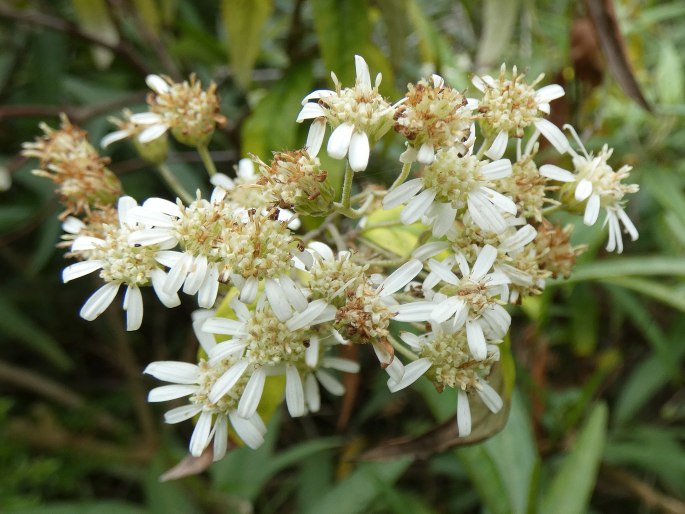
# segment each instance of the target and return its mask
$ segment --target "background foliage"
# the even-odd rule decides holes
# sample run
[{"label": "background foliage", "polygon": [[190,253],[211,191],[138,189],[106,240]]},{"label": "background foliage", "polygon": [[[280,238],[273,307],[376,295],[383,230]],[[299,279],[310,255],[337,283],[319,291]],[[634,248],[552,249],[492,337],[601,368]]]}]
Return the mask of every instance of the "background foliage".
[{"label": "background foliage", "polygon": [[[682,363],[685,356],[685,159],[685,91],[681,50],[685,45],[685,5],[681,1],[629,0],[616,1],[615,12],[636,80],[653,112],[645,111],[616,85],[617,56],[601,51],[582,3],[565,0],[430,1],[426,0],[0,0],[0,167],[11,175],[12,188],[0,194],[0,511],[10,513],[97,513],[291,512],[494,513],[685,512],[685,394]],[[596,134],[585,146],[596,149],[601,140],[616,148],[613,164],[630,163],[642,190],[630,206],[642,237],[619,258],[603,252],[604,234],[576,229],[576,240],[590,245],[571,280],[551,283],[544,294],[516,309],[511,341],[518,380],[505,430],[481,443],[443,451],[421,460],[409,456],[384,462],[359,460],[361,454],[394,436],[420,434],[453,415],[455,399],[420,382],[414,390],[391,396],[372,363],[364,363],[360,381],[347,386],[354,392],[311,419],[272,421],[267,443],[257,451],[236,449],[207,473],[161,484],[157,477],[184,456],[189,427],[163,427],[159,410],[146,404],[147,382],[140,374],[144,363],[171,358],[192,361],[197,347],[187,324],[191,301],[178,316],[149,301],[143,330],[128,335],[115,309],[91,324],[76,315],[92,284],[60,284],[59,210],[49,183],[30,174],[32,164],[18,157],[21,143],[37,136],[40,119],[55,127],[59,111],[89,130],[94,143],[112,128],[105,119],[126,106],[143,108],[145,73],[164,73],[179,80],[194,71],[204,83],[216,80],[229,125],[213,139],[212,154],[225,173],[248,151],[268,160],[271,151],[302,145],[306,130],[294,123],[301,97],[312,89],[331,86],[327,71],[334,70],[344,84],[354,81],[353,55],[359,53],[384,76],[382,93],[398,99],[407,82],[437,70],[453,85],[465,90],[471,73],[491,70],[504,60],[566,86],[567,96],[552,106],[557,125],[569,121]],[[127,192],[138,199],[166,193],[158,179],[127,145],[118,145],[110,155]],[[171,165],[188,187],[206,189],[197,154],[177,146]],[[389,141],[364,174],[369,182],[389,181],[397,169]]]}]

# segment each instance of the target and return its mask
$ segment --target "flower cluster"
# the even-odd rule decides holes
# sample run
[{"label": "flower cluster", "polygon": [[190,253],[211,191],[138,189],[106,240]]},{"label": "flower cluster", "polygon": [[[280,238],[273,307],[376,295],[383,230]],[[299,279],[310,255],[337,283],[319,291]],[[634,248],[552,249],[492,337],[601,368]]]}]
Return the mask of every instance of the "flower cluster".
[{"label": "flower cluster", "polygon": [[[372,85],[368,65],[357,55],[355,86],[345,89],[333,74],[334,90],[319,89],[305,96],[297,122],[313,119],[304,149],[276,152],[269,164],[254,156],[239,161],[234,179],[207,166],[214,189],[208,199],[182,191],[179,199],[149,198],[140,204],[125,195],[85,138],[85,133],[65,120],[60,131],[44,127],[45,137],[25,147],[25,154],[41,159],[41,172],[57,182],[69,212],[79,216],[65,220],[69,255],[79,261],[63,270],[64,282],[98,271],[104,284],[85,302],[80,316],[91,321],[104,311],[125,285],[123,304],[129,331],[139,329],[143,315],[142,289],[150,285],[164,306],[173,307],[181,303],[180,292],[196,297],[199,308],[191,322],[201,346],[197,364],[168,361],[151,363],[144,371],[167,384],[150,391],[152,402],[188,399],[164,415],[169,424],[196,418],[189,451],[196,457],[211,448],[215,460],[225,455],[230,437],[254,448],[262,444],[273,391],[294,418],[320,410],[322,389],[335,396],[346,392],[338,373],[356,373],[361,365],[340,355],[340,348],[351,344],[371,348],[394,393],[425,377],[439,390],[457,389],[456,421],[460,437],[472,433],[471,403],[477,400],[495,414],[509,398],[488,383],[497,372],[511,323],[508,306],[542,292],[549,277],[568,277],[583,247],[570,244],[572,227],[555,223],[553,211],[581,212],[585,223],[592,226],[604,207],[609,234],[608,251],[623,251],[622,227],[634,241],[639,234],[626,213],[626,195],[639,189],[623,183],[631,171],[628,165],[615,170],[608,164],[613,152],[605,146],[596,154],[587,151],[572,127],[566,127],[580,151],[575,151],[564,132],[547,120],[551,101],[565,94],[559,85],[538,86],[543,76],[528,84],[515,67],[509,74],[503,65],[499,77],[473,77],[480,98],[468,98],[436,75],[408,86],[406,96],[393,103],[379,94],[380,74]],[[149,161],[158,164],[166,158],[166,143],[151,148],[169,130],[178,141],[204,149],[217,123],[222,123],[214,84],[205,92],[194,78],[179,84],[153,74],[146,81],[153,90],[147,113],[126,114],[103,144],[130,137]],[[352,196],[353,182],[368,166],[373,146],[393,128],[405,151],[397,158],[399,171],[390,189],[368,188]],[[338,194],[317,156],[329,125],[328,155],[349,161],[342,188]],[[374,226],[390,234],[391,244],[372,235]],[[180,185],[163,173],[176,192]],[[537,164],[544,155],[553,162]]]}]

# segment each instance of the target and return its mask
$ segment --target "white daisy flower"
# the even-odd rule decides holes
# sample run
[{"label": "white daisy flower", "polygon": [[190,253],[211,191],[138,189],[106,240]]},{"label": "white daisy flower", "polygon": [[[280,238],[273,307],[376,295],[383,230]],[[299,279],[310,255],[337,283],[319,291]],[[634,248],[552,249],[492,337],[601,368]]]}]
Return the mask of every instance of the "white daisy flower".
[{"label": "white daisy flower", "polygon": [[568,141],[559,128],[543,117],[550,112],[550,102],[563,96],[565,91],[557,84],[548,85],[536,90],[535,87],[545,75],[540,75],[531,85],[523,82],[524,74],[518,74],[517,68],[513,66],[511,78],[507,78],[506,67],[503,63],[498,79],[486,75],[482,77],[474,76],[471,83],[483,93],[483,98],[477,102],[477,111],[480,115],[481,126],[488,137],[493,137],[491,146],[484,154],[494,160],[501,158],[506,150],[510,136],[521,138],[526,128],[533,125],[561,154],[567,152],[569,148]]},{"label": "white daisy flower", "polygon": [[434,162],[424,167],[420,178],[409,180],[388,193],[384,198],[383,205],[386,210],[406,203],[406,207],[401,211],[400,218],[403,223],[410,224],[420,220],[432,227],[434,236],[439,237],[445,235],[451,228],[457,216],[467,211],[476,224],[483,229],[499,233],[507,229],[504,214],[516,215],[516,206],[512,200],[492,189],[493,181],[509,176],[513,170],[509,159],[500,159],[492,162],[482,161],[470,154],[462,157],[457,148],[451,147],[437,152]]},{"label": "white daisy flower", "polygon": [[[176,307],[180,302],[175,292],[168,292],[162,287],[168,278],[155,259],[158,247],[131,247],[127,241],[134,228],[128,219],[128,213],[137,206],[135,200],[130,197],[121,197],[118,203],[119,226],[103,225],[104,237],[79,236],[74,239],[71,248],[72,253],[83,255],[86,259],[66,267],[63,271],[62,278],[65,283],[88,274],[98,271],[105,284],[88,299],[80,311],[80,316],[88,321],[92,321],[102,314],[113,301],[122,285],[126,285],[123,307],[127,314],[127,331],[137,330],[141,326],[143,315],[143,303],[140,288],[151,284],[160,300],[167,307]],[[77,229],[77,224],[70,221],[69,228]]]},{"label": "white daisy flower", "polygon": [[355,171],[364,171],[368,164],[371,145],[381,138],[392,126],[394,109],[378,92],[382,76],[378,74],[372,87],[368,65],[362,57],[355,55],[356,79],[355,88],[342,88],[336,76],[332,73],[335,90],[317,90],[307,95],[302,102],[303,107],[297,118],[298,123],[308,119],[313,119],[305,147],[311,156],[317,156],[323,141],[327,123],[333,128],[326,150],[332,158],[341,159],[348,157],[350,168]]},{"label": "white daisy flower", "polygon": [[471,419],[468,394],[476,393],[491,412],[496,413],[502,408],[503,402],[500,396],[487,382],[487,377],[490,373],[494,363],[499,360],[499,348],[488,344],[486,358],[482,360],[474,360],[468,345],[466,332],[463,328],[455,329],[450,323],[434,325],[433,331],[420,336],[406,331],[399,336],[420,358],[405,366],[399,365],[400,373],[388,379],[388,387],[393,393],[407,387],[426,374],[439,391],[447,387],[457,389],[459,393],[458,397],[457,418],[460,436],[465,437],[471,433]]}]

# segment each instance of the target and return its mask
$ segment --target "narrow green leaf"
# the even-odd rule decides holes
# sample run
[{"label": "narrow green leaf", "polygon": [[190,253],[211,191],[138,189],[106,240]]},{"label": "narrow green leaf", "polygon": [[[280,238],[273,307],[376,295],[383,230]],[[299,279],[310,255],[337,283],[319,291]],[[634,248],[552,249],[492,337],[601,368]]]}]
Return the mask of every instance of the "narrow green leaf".
[{"label": "narrow green leaf", "polygon": [[303,514],[318,514],[325,513],[350,514],[365,513],[369,511],[369,506],[380,493],[380,484],[393,484],[409,466],[413,460],[406,458],[386,462],[368,462],[360,463],[356,469],[346,478],[334,486],[323,498],[308,509]]},{"label": "narrow green leaf", "polygon": [[478,46],[476,61],[478,67],[489,68],[499,63],[500,59],[510,42],[519,11],[519,0],[484,0],[482,4],[483,8],[483,31]]},{"label": "narrow green leaf", "polygon": [[155,0],[132,0],[138,15],[152,33],[159,35],[161,27],[161,19],[159,10]]},{"label": "narrow green leaf", "polygon": [[657,89],[660,101],[664,104],[678,104],[683,102],[684,96],[684,84],[681,54],[670,40],[664,39],[659,46],[659,58],[656,71],[656,81]]},{"label": "narrow green leaf", "polygon": [[682,192],[682,182],[679,177],[672,174],[665,170],[654,170],[645,176],[645,183],[649,192],[662,206],[666,212],[671,212],[679,218],[685,224],[685,196]]},{"label": "narrow green leaf", "polygon": [[175,482],[160,482],[159,477],[166,469],[160,459],[156,459],[148,468],[145,473],[144,484],[147,507],[148,514],[199,514],[199,510],[191,501],[187,492]]},{"label": "narrow green leaf", "polygon": [[651,297],[665,304],[677,309],[685,312],[685,295],[682,290],[677,291],[674,287],[662,284],[648,280],[634,277],[626,277],[622,278],[615,278],[604,280],[605,282],[630,289]]},{"label": "narrow green leaf", "polygon": [[507,488],[497,466],[483,444],[473,446],[460,448],[455,450],[457,455],[466,469],[472,484],[484,505],[491,514],[512,514],[511,506],[507,492]]},{"label": "narrow green leaf", "polygon": [[565,280],[550,281],[550,285],[558,285],[567,283],[625,277],[633,275],[640,276],[665,275],[670,276],[685,276],[685,259],[663,256],[644,256],[642,257],[626,257],[607,259],[578,265],[569,279]]},{"label": "narrow green leaf", "polygon": [[[119,35],[117,29],[110,16],[106,1],[104,0],[72,0],[72,4],[77,18],[80,29],[86,33],[112,45],[116,45],[119,40]],[[114,57],[113,53],[109,50],[100,46],[93,45],[92,50],[93,58],[97,67],[102,69],[108,67]]]},{"label": "narrow green leaf", "polygon": [[369,10],[366,0],[312,0],[311,4],[314,18],[314,25],[324,63],[327,69],[333,71],[343,84],[353,85],[355,80],[354,54],[364,55],[370,40],[371,29],[369,19]]},{"label": "narrow green leaf", "polygon": [[302,98],[310,88],[312,79],[310,63],[304,62],[293,67],[269,92],[259,103],[243,125],[242,134],[242,148],[244,153],[252,153],[267,161],[271,159],[271,152],[303,146],[304,141],[297,141],[298,130],[299,126],[295,121],[300,107],[300,102]]},{"label": "narrow green leaf", "polygon": [[221,16],[223,25],[228,37],[228,50],[231,67],[237,84],[244,90],[248,88],[251,82],[253,68],[261,47],[263,26],[273,9],[273,0],[223,0],[221,4]]},{"label": "narrow green leaf", "polygon": [[147,514],[147,510],[135,505],[121,502],[111,501],[97,501],[95,502],[62,502],[34,507],[22,508],[5,511],[5,514]]},{"label": "narrow green leaf", "polygon": [[582,514],[587,512],[603,450],[606,436],[608,410],[605,404],[598,404],[592,411],[580,432],[573,446],[555,475],[542,501],[540,512],[544,514]]}]

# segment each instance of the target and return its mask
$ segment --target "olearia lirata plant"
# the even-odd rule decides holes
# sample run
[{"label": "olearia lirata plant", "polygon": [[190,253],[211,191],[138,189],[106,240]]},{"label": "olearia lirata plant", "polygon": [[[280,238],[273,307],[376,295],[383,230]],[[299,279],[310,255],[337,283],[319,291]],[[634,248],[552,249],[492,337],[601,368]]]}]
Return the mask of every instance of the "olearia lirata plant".
[{"label": "olearia lirata plant", "polygon": [[[180,83],[155,75],[147,77],[149,111],[112,120],[119,129],[104,138],[102,147],[129,138],[143,158],[155,165],[178,198],[137,201],[123,193],[120,183],[82,131],[63,116],[59,130],[41,124],[44,136],[24,146],[24,155],[39,159],[37,174],[52,179],[66,208],[62,216],[68,257],[77,261],[63,269],[64,282],[97,272],[103,283],[82,306],[80,317],[92,321],[107,309],[122,289],[127,330],[138,330],[143,320],[142,290],[151,286],[162,305],[171,308],[181,304],[180,293],[195,297],[199,309],[190,321],[200,343],[199,362],[152,362],[143,371],[166,384],[150,390],[149,402],[186,401],[165,413],[166,423],[195,420],[189,450],[194,457],[211,450],[214,460],[224,457],[230,440],[256,449],[264,440],[266,425],[259,407],[268,391],[282,400],[293,418],[319,411],[323,393],[340,396],[346,391],[338,374],[359,372],[359,363],[339,356],[342,345],[362,345],[372,349],[393,393],[426,376],[438,390],[457,389],[456,417],[459,436],[468,436],[472,431],[471,403],[480,402],[494,414],[504,407],[503,392],[489,385],[512,322],[507,306],[542,292],[549,277],[568,277],[583,247],[570,244],[571,229],[547,218],[555,210],[581,214],[586,225],[594,225],[603,208],[609,235],[607,251],[623,251],[623,231],[634,241],[639,234],[626,213],[626,194],[638,191],[637,184],[624,184],[631,167],[611,168],[612,150],[605,146],[597,154],[586,150],[572,126],[563,127],[572,139],[548,120],[550,102],[565,94],[560,85],[537,86],[542,77],[529,84],[522,73],[502,67],[498,76],[473,76],[474,99],[447,85],[438,74],[409,85],[405,97],[393,103],[379,95],[380,73],[372,83],[366,60],[356,56],[356,84],[345,88],[333,74],[334,89],[313,91],[305,96],[296,122],[311,121],[305,147],[276,153],[268,164],[255,157],[240,160],[233,178],[218,172],[206,148],[216,127],[224,122],[214,84],[205,90],[196,78]],[[214,187],[209,199],[187,193],[166,166],[169,136],[199,151]],[[393,130],[405,142],[391,188],[364,188],[353,196],[353,182],[364,175],[375,144]],[[337,194],[318,157],[330,126],[326,151],[331,158],[347,160],[342,190]],[[405,249],[392,249],[368,235],[375,226],[413,239]],[[556,162],[566,158],[568,167],[538,162],[543,137]],[[300,216],[318,217],[321,223],[312,231],[302,232]]]}]

